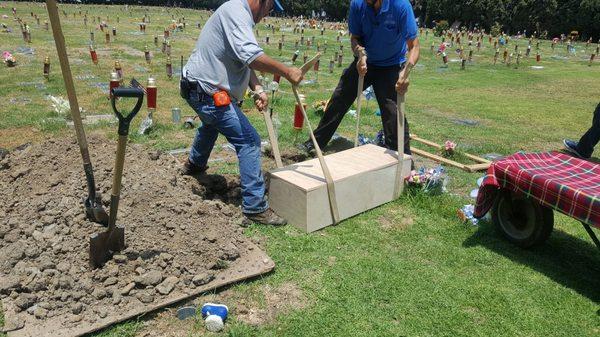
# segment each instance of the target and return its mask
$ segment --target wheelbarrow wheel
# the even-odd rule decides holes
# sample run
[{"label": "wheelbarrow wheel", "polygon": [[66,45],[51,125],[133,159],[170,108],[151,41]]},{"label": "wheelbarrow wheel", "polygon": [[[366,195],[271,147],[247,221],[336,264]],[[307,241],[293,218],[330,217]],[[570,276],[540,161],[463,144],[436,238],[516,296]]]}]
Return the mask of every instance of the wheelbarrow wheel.
[{"label": "wheelbarrow wheel", "polygon": [[498,231],[510,242],[523,248],[529,248],[544,243],[548,238],[552,232],[554,221],[554,217],[552,209],[541,205],[530,198],[524,198],[514,197],[512,193],[508,191],[501,191],[495,201],[491,211],[491,217]]}]

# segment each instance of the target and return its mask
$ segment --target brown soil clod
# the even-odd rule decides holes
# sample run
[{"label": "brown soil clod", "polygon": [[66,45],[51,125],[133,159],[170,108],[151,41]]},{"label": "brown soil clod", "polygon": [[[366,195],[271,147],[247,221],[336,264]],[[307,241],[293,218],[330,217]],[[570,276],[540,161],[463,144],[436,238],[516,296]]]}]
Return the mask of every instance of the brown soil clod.
[{"label": "brown soil clod", "polygon": [[[87,193],[85,179],[76,145],[70,140],[57,139],[1,153],[0,166],[7,168],[0,170],[0,282],[0,298],[6,304],[7,316],[13,317],[15,322],[29,324],[59,316],[63,329],[102,320],[107,317],[123,315],[132,308],[160,302],[169,295],[192,293],[194,288],[211,282],[220,270],[228,267],[255,248],[238,225],[242,216],[239,206],[239,177],[208,175],[199,178],[181,176],[178,171],[179,164],[175,158],[150,151],[138,145],[128,147],[117,223],[125,226],[127,248],[113,256],[102,269],[92,270],[88,265],[88,239],[91,234],[103,228],[87,220],[82,199]],[[112,180],[112,168],[116,144],[98,136],[90,136],[90,151],[94,158],[97,186],[107,204]]]}]

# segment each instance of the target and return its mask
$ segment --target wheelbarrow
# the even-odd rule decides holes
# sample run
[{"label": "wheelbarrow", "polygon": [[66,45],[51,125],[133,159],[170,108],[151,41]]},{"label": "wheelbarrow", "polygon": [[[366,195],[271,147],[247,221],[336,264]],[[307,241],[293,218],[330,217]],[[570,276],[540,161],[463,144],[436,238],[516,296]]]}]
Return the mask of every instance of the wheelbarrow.
[{"label": "wheelbarrow", "polygon": [[527,248],[542,244],[549,238],[554,226],[554,210],[580,221],[596,246],[600,249],[600,243],[592,227],[600,228],[600,164],[589,162],[558,152],[548,152],[546,153],[518,153],[495,162],[490,166],[478,193],[474,216],[481,219],[489,210],[492,221],[500,234],[512,243],[524,248]]}]

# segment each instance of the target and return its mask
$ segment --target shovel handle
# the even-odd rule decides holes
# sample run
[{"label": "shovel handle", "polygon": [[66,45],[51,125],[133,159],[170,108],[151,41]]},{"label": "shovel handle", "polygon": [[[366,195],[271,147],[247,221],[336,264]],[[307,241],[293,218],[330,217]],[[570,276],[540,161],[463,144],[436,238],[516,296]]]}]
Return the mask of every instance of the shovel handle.
[{"label": "shovel handle", "polygon": [[125,154],[127,142],[127,135],[119,135],[117,151],[115,165],[113,173],[113,183],[111,197],[111,201],[109,219],[109,229],[111,229],[115,226],[118,210],[121,188],[124,164]]},{"label": "shovel handle", "polygon": [[321,55],[321,54],[319,51],[313,58],[309,60],[300,68],[302,72],[303,75],[305,75],[309,70],[313,68],[315,63],[320,59]]},{"label": "shovel handle", "polygon": [[[141,108],[143,102],[144,92],[141,88],[115,88],[110,92],[112,93],[111,104],[114,111],[119,121],[119,125],[118,134],[121,136],[127,136],[129,132],[129,127],[132,120]],[[116,99],[120,97],[129,97],[138,98],[137,102],[135,106],[129,114],[125,115],[117,109],[116,104]]]}]

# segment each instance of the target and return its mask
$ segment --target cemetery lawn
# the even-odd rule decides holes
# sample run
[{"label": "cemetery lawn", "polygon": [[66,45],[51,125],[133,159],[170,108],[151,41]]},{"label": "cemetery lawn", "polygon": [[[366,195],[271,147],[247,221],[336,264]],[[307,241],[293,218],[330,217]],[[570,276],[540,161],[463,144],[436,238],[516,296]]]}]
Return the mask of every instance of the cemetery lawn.
[{"label": "cemetery lawn", "polygon": [[[292,285],[299,290],[300,300],[256,327],[235,318],[241,301],[225,302],[234,312],[221,336],[598,336],[600,332],[600,254],[578,222],[556,213],[555,229],[545,246],[529,250],[518,249],[499,238],[490,222],[482,221],[478,227],[458,221],[455,210],[473,201],[467,196],[481,174],[472,174],[448,167],[450,192],[438,197],[410,191],[398,200],[307,236],[291,226],[276,228],[252,225],[246,233],[259,239],[278,267],[272,274],[228,289],[234,297],[264,311],[271,303],[265,290]],[[519,151],[545,151],[561,149],[563,137],[577,139],[591,125],[592,113],[600,98],[600,62],[588,67],[589,55],[597,45],[576,44],[577,54],[567,55],[565,45],[552,50],[549,41],[541,41],[541,63],[535,63],[535,44],[530,57],[522,59],[518,67],[492,63],[494,53],[487,39],[464,71],[455,52],[449,52],[449,68],[443,68],[441,58],[430,52],[431,42],[440,43],[431,33],[421,35],[421,60],[413,72],[407,102],[409,125],[415,135],[441,143],[449,139],[458,144],[458,150],[480,155],[495,153],[506,155]],[[133,125],[130,140],[162,151],[189,147],[195,132],[171,123],[171,107],[181,107],[183,117],[195,114],[178,95],[178,76],[170,80],[165,76],[165,57],[152,41],[155,34],[161,43],[163,30],[174,17],[186,16],[187,29],[171,38],[174,73],[179,72],[179,57],[188,58],[199,32],[197,23],[206,21],[209,12],[151,7],[133,7],[131,17],[121,6],[61,5],[69,17],[60,14],[81,107],[89,114],[111,114],[111,108],[98,83],[107,83],[115,60],[123,64],[126,82],[133,77],[144,83],[150,74],[156,77],[159,89],[158,111],[154,116],[157,126],[149,136],[137,136],[137,127],[146,114],[143,110]],[[25,142],[39,142],[50,137],[73,137],[74,133],[65,123],[64,117],[56,113],[45,95],[66,96],[52,35],[42,28],[47,16],[41,3],[3,2],[0,13],[13,33],[1,33],[0,51],[10,50],[20,63],[14,68],[0,67],[0,147],[12,149]],[[328,72],[329,61],[339,47],[335,32],[306,29],[305,36],[328,46],[321,60],[317,84],[305,84],[300,90],[307,96],[308,112],[313,126],[320,120],[311,107],[317,100],[328,100],[344,67],[351,62],[348,36],[341,37],[344,53],[343,66]],[[100,336],[135,336],[160,325],[164,336],[172,329],[186,336],[209,335],[198,319],[172,325],[164,318],[149,315],[101,332]],[[289,85],[283,79],[279,92],[271,103],[280,120],[280,147],[289,150],[309,137],[304,129],[299,135],[292,127],[294,99]],[[105,45],[102,31],[94,29],[100,64],[92,65],[88,52],[89,36],[93,16],[110,17],[109,27],[117,27],[117,40]],[[271,44],[264,47],[268,54],[288,62],[295,49],[290,27],[281,57],[276,49],[281,32],[273,36],[264,23],[257,25],[260,41],[271,34]],[[382,128],[375,101],[363,102],[360,132],[372,138]],[[31,28],[32,44],[25,43],[9,9],[14,6]],[[262,115],[246,101],[244,109],[264,140],[268,139]],[[116,124],[104,123],[86,127],[86,131],[116,139]],[[351,139],[354,134],[355,118],[347,116],[337,132]],[[215,162],[212,168],[218,173],[237,173],[237,162]],[[151,19],[144,36],[136,28],[146,10]],[[44,56],[49,56],[52,62],[49,82],[42,77]],[[222,136],[212,156],[227,156]],[[152,65],[145,64],[143,53],[146,44],[153,54]],[[88,11],[88,27],[83,27],[81,16],[73,17],[79,10]],[[38,28],[30,10],[42,17]],[[527,39],[516,42],[525,54]],[[298,48],[312,57],[316,49]],[[308,73],[307,80],[317,79],[314,72]],[[34,48],[34,55],[28,55],[26,48]],[[81,169],[80,163],[73,163],[73,169]]]}]

